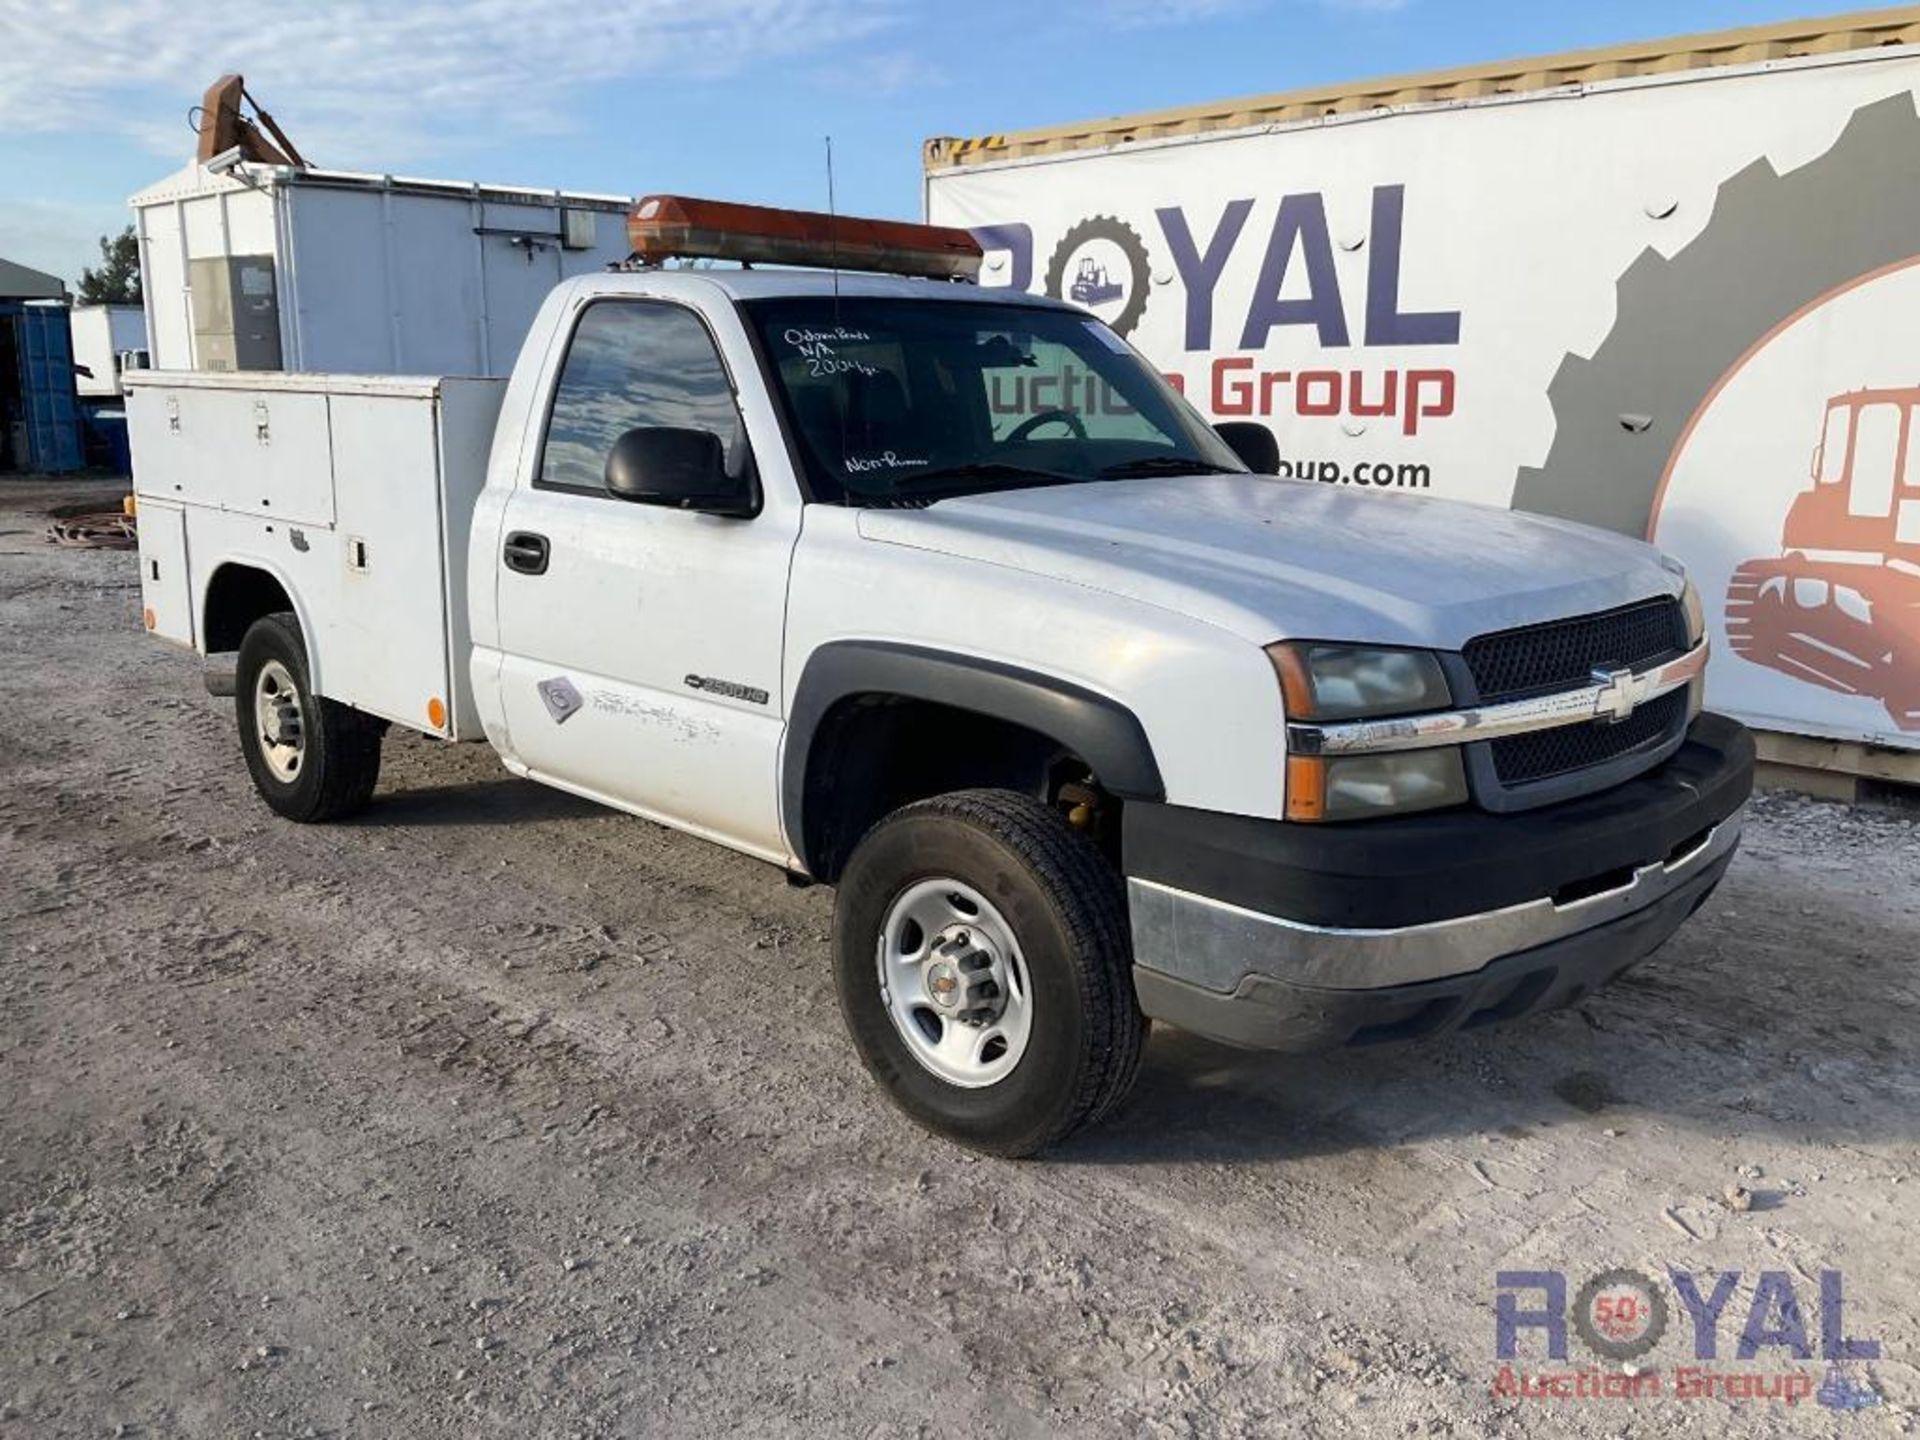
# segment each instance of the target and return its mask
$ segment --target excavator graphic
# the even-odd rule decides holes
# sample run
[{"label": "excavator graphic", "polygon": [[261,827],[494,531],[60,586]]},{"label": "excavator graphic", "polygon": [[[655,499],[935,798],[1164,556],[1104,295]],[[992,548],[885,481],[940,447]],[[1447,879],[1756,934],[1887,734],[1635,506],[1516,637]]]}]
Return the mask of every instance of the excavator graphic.
[{"label": "excavator graphic", "polygon": [[1106,269],[1091,256],[1083,256],[1079,261],[1075,278],[1069,288],[1069,297],[1078,304],[1093,305],[1120,298],[1125,288],[1118,282],[1111,279]]},{"label": "excavator graphic", "polygon": [[1879,699],[1900,730],[1920,730],[1920,387],[1860,389],[1829,399],[1807,486],[1793,501],[1783,527],[1781,556],[1742,563],[1729,581],[1724,620],[1733,650],[1750,661],[1831,690]]}]

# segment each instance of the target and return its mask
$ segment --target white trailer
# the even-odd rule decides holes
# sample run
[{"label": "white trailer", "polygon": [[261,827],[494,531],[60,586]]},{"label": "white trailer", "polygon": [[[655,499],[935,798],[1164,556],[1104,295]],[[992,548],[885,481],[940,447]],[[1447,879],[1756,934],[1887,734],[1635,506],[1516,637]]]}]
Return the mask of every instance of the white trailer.
[{"label": "white trailer", "polygon": [[1076,300],[1123,332],[1209,416],[1267,425],[1280,445],[1282,472],[1392,504],[1407,491],[1557,515],[1652,539],[1682,559],[1698,582],[1720,653],[1710,703],[1776,735],[1762,753],[1920,781],[1920,385],[1908,338],[1920,313],[1920,8],[1902,8],[1246,99],[1042,130],[927,142],[925,205],[930,221],[970,227],[988,251],[984,281]]},{"label": "white trailer", "polygon": [[192,164],[130,199],[135,212],[154,369],[501,376],[510,368],[540,303],[558,282],[625,259],[628,197],[249,164],[221,173]]},{"label": "white trailer", "polygon": [[76,391],[83,400],[115,399],[121,394],[120,375],[124,368],[146,368],[147,335],[144,311],[140,305],[76,305],[70,313],[73,359],[76,369]]}]

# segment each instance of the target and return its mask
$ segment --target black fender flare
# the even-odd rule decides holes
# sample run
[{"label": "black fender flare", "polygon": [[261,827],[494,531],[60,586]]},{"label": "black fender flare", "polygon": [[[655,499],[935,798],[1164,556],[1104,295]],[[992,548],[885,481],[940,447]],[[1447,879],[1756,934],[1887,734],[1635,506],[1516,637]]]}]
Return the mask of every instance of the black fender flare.
[{"label": "black fender flare", "polygon": [[809,766],[817,730],[836,705],[854,696],[877,695],[936,703],[1018,725],[1048,737],[1086,761],[1107,791],[1124,799],[1165,800],[1165,787],[1145,730],[1138,718],[1120,702],[1067,680],[988,659],[894,642],[852,640],[824,643],[809,656],[789,711],[781,774],[782,821],[791,849],[811,870],[818,857],[808,854],[805,809]]}]

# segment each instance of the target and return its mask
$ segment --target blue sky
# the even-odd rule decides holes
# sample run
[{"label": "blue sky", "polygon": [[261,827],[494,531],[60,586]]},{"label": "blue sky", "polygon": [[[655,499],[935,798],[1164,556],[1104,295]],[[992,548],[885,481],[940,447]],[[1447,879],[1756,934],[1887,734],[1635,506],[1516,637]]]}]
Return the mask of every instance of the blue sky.
[{"label": "blue sky", "polygon": [[1586,5],[1540,0],[1071,0],[1054,6],[1003,0],[648,0],[556,6],[536,0],[231,0],[0,0],[0,255],[75,279],[102,230],[126,223],[125,196],[185,163],[193,143],[185,114],[219,72],[238,69],[312,161],[329,167],[616,192],[675,191],[819,208],[824,200],[822,136],[834,136],[839,206],[846,213],[917,215],[920,141],[929,135],[984,133],[1248,94],[1790,18],[1841,7],[1746,0],[1619,0]]}]

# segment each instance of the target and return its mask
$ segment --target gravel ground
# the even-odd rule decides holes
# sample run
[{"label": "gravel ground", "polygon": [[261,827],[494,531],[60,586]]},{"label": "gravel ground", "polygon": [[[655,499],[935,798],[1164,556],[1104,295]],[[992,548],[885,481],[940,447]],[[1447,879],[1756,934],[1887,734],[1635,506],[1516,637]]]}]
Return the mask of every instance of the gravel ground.
[{"label": "gravel ground", "polygon": [[[1248,1055],[1156,1031],[1136,1095],[1116,1120],[1040,1163],[994,1163],[935,1142],[895,1116],[842,1039],[825,944],[832,898],[751,861],[508,777],[487,750],[394,736],[376,805],[354,824],[308,829],[275,821],[248,789],[228,706],[201,693],[195,660],[140,635],[134,558],[42,544],[44,507],[102,491],[10,482],[0,496],[0,1436],[1055,1435],[1909,1433],[1920,1292],[1915,960],[1920,922],[1915,811],[1764,797],[1723,890],[1658,957],[1574,1011],[1427,1046],[1302,1059]],[[1731,1354],[1760,1271],[1790,1276],[1818,1345],[1817,1274],[1844,1271],[1847,1332],[1881,1342],[1880,1360],[1850,1367],[1860,1412],[1727,1399],[1549,1400],[1496,1394],[1495,1272],[1560,1269],[1571,1286],[1612,1265],[1743,1273],[1722,1328],[1721,1370],[1794,1368],[1776,1347],[1742,1368]],[[1687,1363],[1691,1328],[1681,1312],[1645,1367]],[[1576,1339],[1563,1370],[1598,1365]]]}]

